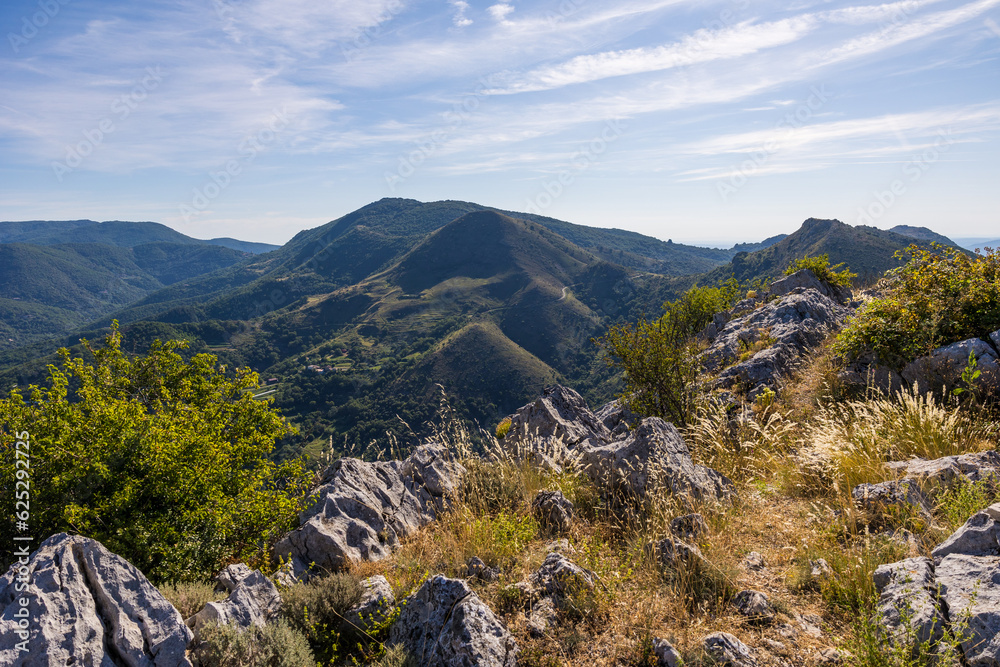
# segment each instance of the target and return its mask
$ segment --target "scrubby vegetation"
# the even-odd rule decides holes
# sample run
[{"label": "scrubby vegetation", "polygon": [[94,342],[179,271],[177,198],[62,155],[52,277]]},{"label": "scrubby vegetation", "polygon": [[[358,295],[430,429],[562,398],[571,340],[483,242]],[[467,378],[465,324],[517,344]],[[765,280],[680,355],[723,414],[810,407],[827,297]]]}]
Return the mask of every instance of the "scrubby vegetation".
[{"label": "scrubby vegetation", "polygon": [[840,268],[846,266],[845,261],[831,266],[828,253],[814,257],[808,256],[794,260],[784,271],[784,275],[790,275],[804,269],[810,269],[820,280],[835,286],[850,287],[853,279],[857,277],[857,273],[853,273],[847,268]]}]

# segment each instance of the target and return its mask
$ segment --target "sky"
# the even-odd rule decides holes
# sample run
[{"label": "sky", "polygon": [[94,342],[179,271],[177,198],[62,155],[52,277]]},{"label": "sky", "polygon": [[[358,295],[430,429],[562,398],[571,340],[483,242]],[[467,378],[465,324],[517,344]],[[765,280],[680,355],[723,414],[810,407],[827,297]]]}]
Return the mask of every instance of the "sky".
[{"label": "sky", "polygon": [[858,0],[536,0],[186,0],[127,2],[88,0],[5,0],[0,18],[0,220],[153,220],[198,238],[225,236],[276,244],[384,197],[464,200],[514,211],[529,211],[585,225],[622,228],[677,242],[724,246],[794,231],[809,216],[886,228],[901,224],[924,226],[952,237],[1000,238],[1000,0],[914,0],[868,4]]}]

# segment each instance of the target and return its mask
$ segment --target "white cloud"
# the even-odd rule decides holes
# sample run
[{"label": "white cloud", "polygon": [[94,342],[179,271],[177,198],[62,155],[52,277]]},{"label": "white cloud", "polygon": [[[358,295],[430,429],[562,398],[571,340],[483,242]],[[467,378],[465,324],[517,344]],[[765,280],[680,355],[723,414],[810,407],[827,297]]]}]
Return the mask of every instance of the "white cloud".
[{"label": "white cloud", "polygon": [[510,3],[498,3],[487,8],[487,11],[494,20],[500,23],[507,23],[506,17],[516,9]]},{"label": "white cloud", "polygon": [[457,27],[465,27],[473,24],[473,21],[466,16],[469,6],[468,2],[461,0],[449,0],[449,4],[456,10],[453,17],[453,24]]}]

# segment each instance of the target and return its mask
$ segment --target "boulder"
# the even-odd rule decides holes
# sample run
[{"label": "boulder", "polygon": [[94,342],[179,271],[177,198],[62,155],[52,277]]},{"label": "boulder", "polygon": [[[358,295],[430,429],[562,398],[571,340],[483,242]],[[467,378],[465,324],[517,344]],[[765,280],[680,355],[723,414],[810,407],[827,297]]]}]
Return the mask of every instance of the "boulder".
[{"label": "boulder", "polygon": [[915,384],[920,393],[941,391],[950,392],[955,388],[962,386],[961,377],[968,363],[970,353],[975,355],[980,376],[976,382],[977,386],[982,390],[996,394],[1000,392],[1000,365],[997,353],[993,346],[980,338],[971,338],[936,349],[926,356],[916,359],[903,368],[901,375],[910,386]]},{"label": "boulder", "polygon": [[943,637],[945,622],[937,596],[933,563],[928,558],[911,558],[900,562],[879,566],[872,575],[879,596],[876,613],[881,626],[893,642],[914,643],[937,642]]},{"label": "boulder", "polygon": [[706,522],[702,515],[698,513],[693,513],[674,518],[670,524],[671,533],[682,540],[696,541],[709,530]]},{"label": "boulder", "polygon": [[618,439],[625,436],[633,424],[637,424],[641,420],[640,416],[630,410],[626,407],[622,406],[619,400],[614,400],[601,407],[594,415],[603,423],[610,433],[610,439]]},{"label": "boulder", "polygon": [[698,547],[671,536],[652,543],[650,549],[651,555],[659,562],[662,567],[676,570],[683,566],[691,567],[700,565],[706,560]]},{"label": "boulder", "polygon": [[1000,556],[1000,503],[993,505],[974,515],[962,526],[940,545],[931,552],[936,564],[940,564],[945,556],[952,554],[958,554],[974,556]]},{"label": "boulder", "polygon": [[533,605],[530,611],[527,623],[529,633],[532,637],[537,638],[544,636],[548,629],[557,622],[558,614],[555,603],[552,597],[545,597]]},{"label": "boulder", "polygon": [[405,600],[400,616],[390,629],[388,644],[402,646],[421,665],[427,667],[514,667],[519,649],[514,639],[496,616],[463,581],[438,575],[427,580],[416,593]]},{"label": "boulder", "polygon": [[1000,556],[975,556],[953,553],[944,557],[936,568],[936,581],[953,626],[958,624],[962,638],[962,650],[967,667],[994,667],[1000,664]]},{"label": "boulder", "polygon": [[382,575],[376,575],[361,581],[362,593],[361,600],[354,606],[345,612],[341,630],[349,632],[353,629],[368,631],[375,625],[384,622],[389,616],[395,606],[395,598],[391,587],[387,579]]},{"label": "boulder", "polygon": [[506,451],[519,459],[531,458],[534,453],[551,459],[558,467],[575,461],[575,452],[608,443],[612,434],[601,420],[590,410],[585,401],[575,390],[559,385],[554,385],[545,389],[541,397],[521,408],[512,416],[510,429],[501,443]]},{"label": "boulder", "polygon": [[776,612],[769,600],[767,595],[759,591],[749,590],[744,590],[737,593],[733,600],[733,605],[740,614],[748,618],[751,622],[759,624],[766,624],[770,623],[774,620]]},{"label": "boulder", "polygon": [[759,571],[764,569],[766,565],[763,555],[755,551],[751,551],[746,556],[744,560],[744,564],[747,570],[754,571]]},{"label": "boulder", "polygon": [[572,562],[562,554],[551,551],[537,571],[529,577],[529,583],[538,594],[542,597],[552,596],[558,598],[581,591],[592,591],[595,585],[596,575]]},{"label": "boulder", "polygon": [[589,476],[602,485],[623,491],[627,494],[642,497],[649,491],[660,493],[666,490],[678,496],[698,501],[713,500],[724,500],[734,493],[734,486],[730,480],[713,469],[694,464],[686,444],[674,425],[655,417],[645,419],[623,439],[585,451],[581,459]]},{"label": "boulder", "polygon": [[499,568],[489,568],[484,561],[478,557],[474,556],[466,562],[466,570],[469,578],[477,578],[485,582],[489,582],[496,581],[500,576],[500,572]]},{"label": "boulder", "polygon": [[208,602],[201,610],[184,622],[193,630],[197,640],[201,628],[206,624],[231,625],[243,628],[254,626],[261,627],[269,620],[277,615],[281,608],[281,597],[275,585],[257,569],[245,577],[232,591],[226,600],[218,602]]},{"label": "boulder", "polygon": [[444,447],[435,444],[420,446],[406,461],[367,462],[351,458],[340,459],[325,470],[320,483],[312,492],[318,500],[300,516],[301,526],[285,536],[275,545],[274,553],[277,558],[290,560],[296,579],[306,575],[312,565],[330,571],[342,570],[350,562],[382,560],[387,557],[403,538],[435,519],[438,511],[447,503],[448,496],[436,494],[457,489],[465,469],[450,459]]},{"label": "boulder", "polygon": [[539,490],[531,504],[531,508],[534,515],[538,520],[542,528],[557,533],[564,533],[569,531],[572,526],[574,514],[574,505],[559,491]]},{"label": "boulder", "polygon": [[852,489],[852,496],[857,506],[875,516],[880,516],[885,514],[915,512],[925,519],[929,520],[931,516],[929,502],[916,484],[908,481],[887,481],[874,484],[861,484]]},{"label": "boulder", "polygon": [[751,649],[734,636],[725,632],[717,632],[705,637],[703,641],[706,652],[711,656],[715,664],[721,667],[757,667],[758,663]]},{"label": "boulder", "polygon": [[250,567],[243,563],[236,563],[228,566],[221,571],[216,577],[215,591],[231,593],[246,579],[254,572]]},{"label": "boulder", "polygon": [[851,289],[844,287],[838,286],[822,281],[811,269],[803,269],[772,282],[768,290],[769,296],[778,297],[786,295],[799,288],[815,290],[840,304],[846,304],[851,299]]},{"label": "boulder", "polygon": [[944,488],[948,488],[958,482],[977,482],[988,479],[1000,482],[1000,454],[994,450],[944,457],[931,460],[916,458],[906,461],[897,461],[886,464],[889,469],[899,474],[906,480],[916,482],[924,492],[931,492]]},{"label": "boulder", "polygon": [[665,639],[653,637],[652,644],[653,653],[657,660],[658,667],[678,667],[682,665],[683,661],[679,652]]},{"label": "boulder", "polygon": [[[35,552],[15,563],[0,580],[0,664],[21,667],[48,667],[52,665],[73,665],[101,667],[124,665],[159,667],[191,666],[184,652],[193,637],[179,613],[136,568],[92,539],[60,533],[47,538]],[[26,617],[26,627],[18,621]]]}]

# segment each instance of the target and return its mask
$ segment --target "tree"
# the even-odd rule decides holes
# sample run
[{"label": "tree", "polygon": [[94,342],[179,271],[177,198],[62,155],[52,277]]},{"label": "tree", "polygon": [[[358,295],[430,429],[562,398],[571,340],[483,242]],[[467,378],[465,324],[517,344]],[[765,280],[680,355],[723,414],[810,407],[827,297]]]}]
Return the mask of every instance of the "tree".
[{"label": "tree", "polygon": [[700,367],[696,359],[698,348],[695,337],[711,321],[714,314],[728,307],[742,290],[738,282],[732,279],[725,284],[715,287],[693,287],[678,300],[663,304],[664,314],[652,322],[643,317],[634,325],[628,324],[612,326],[605,336],[594,341],[607,353],[608,363],[624,371],[625,389],[618,399],[629,409],[642,416],[657,416],[681,426],[686,425],[694,413]]},{"label": "tree", "polygon": [[[197,354],[186,362],[178,352],[187,346],[182,342],[154,342],[145,356],[129,357],[121,351],[121,334],[116,323],[100,349],[83,340],[90,362],[60,349],[61,367],[49,365],[49,388],[30,386],[26,396],[16,389],[0,402],[0,490],[9,507],[13,507],[17,475],[15,441],[27,435],[30,442],[30,504],[29,533],[38,541],[60,530],[87,535],[132,562],[155,582],[202,579],[235,559],[264,565],[271,544],[294,525],[306,493],[307,475],[300,460],[277,465],[267,458],[277,440],[293,432],[268,402],[254,400],[250,391],[258,386],[257,374],[240,368],[231,377],[211,354]],[[0,537],[7,554],[18,531],[13,523],[4,523]]]}]

